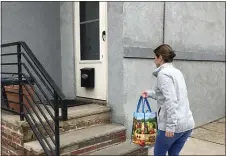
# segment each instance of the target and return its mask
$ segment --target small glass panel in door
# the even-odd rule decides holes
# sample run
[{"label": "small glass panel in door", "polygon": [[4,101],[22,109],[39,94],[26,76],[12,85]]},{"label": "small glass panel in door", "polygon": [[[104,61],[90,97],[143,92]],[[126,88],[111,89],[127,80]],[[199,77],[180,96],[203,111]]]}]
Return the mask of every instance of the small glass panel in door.
[{"label": "small glass panel in door", "polygon": [[99,31],[99,2],[97,1],[81,1],[80,4],[80,60],[99,60],[100,58],[100,50]]}]

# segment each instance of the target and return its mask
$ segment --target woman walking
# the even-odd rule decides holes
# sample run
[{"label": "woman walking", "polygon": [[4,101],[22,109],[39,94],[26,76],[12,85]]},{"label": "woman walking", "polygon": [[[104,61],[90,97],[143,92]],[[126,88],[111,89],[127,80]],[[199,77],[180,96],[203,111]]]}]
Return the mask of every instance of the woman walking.
[{"label": "woman walking", "polygon": [[154,61],[157,67],[157,68],[153,73],[154,76],[157,77],[157,84],[154,90],[148,90],[142,93],[142,97],[149,97],[157,100],[158,116],[158,130],[155,147],[154,148],[154,156],[165,156],[167,152],[171,156],[177,156],[180,152],[191,133],[195,125],[191,110],[190,109],[189,102],[187,94],[187,89],[185,81],[183,75],[180,70],[177,69],[172,65],[173,59],[176,55],[170,46],[166,44],[158,46],[154,51],[155,55],[155,59]]}]

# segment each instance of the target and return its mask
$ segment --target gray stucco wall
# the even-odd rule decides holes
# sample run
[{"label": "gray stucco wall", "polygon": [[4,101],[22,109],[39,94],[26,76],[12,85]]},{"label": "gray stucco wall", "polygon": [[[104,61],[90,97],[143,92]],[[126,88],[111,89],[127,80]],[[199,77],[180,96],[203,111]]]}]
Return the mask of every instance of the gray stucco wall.
[{"label": "gray stucco wall", "polygon": [[[205,123],[209,122],[221,117],[225,116],[225,63],[221,62],[207,62],[202,62],[178,61],[174,61],[174,65],[183,72],[187,86],[188,90],[188,95],[192,112],[197,126],[201,125]],[[156,82],[156,78],[150,73],[154,70],[155,66],[152,59],[147,59],[143,60],[137,59],[124,59],[124,68],[125,72],[124,79],[124,90],[126,94],[125,98],[124,107],[125,116],[126,114],[125,122],[128,129],[128,138],[131,131],[133,112],[135,111],[138,99],[141,92],[147,88],[152,88]],[[156,101],[149,99],[150,104],[154,111],[156,111]],[[145,67],[149,69],[143,70],[137,70]]]},{"label": "gray stucco wall", "polygon": [[[225,7],[224,3],[218,2],[204,2],[200,3],[194,2],[166,2],[165,19],[165,42],[173,46],[177,53],[181,53],[180,57],[184,57],[185,60],[175,60],[174,65],[183,72],[187,85],[190,104],[195,120],[197,126],[214,120],[221,117],[225,116],[225,62],[216,62],[187,60],[195,57],[186,57],[186,52],[190,52],[195,55],[201,53],[209,53],[207,57],[216,56],[216,60],[221,56],[225,56]],[[121,61],[121,52],[125,53],[125,49],[131,48],[134,49],[138,48],[136,55],[136,59],[132,58],[123,58],[123,65],[115,64],[109,60],[109,72],[113,78],[109,77],[109,104],[115,109],[114,112],[119,112],[122,117],[119,121],[117,117],[113,116],[113,121],[123,123],[128,128],[126,136],[130,137],[132,122],[132,115],[135,110],[138,99],[142,91],[148,88],[152,88],[156,82],[156,78],[152,76],[152,71],[155,69],[154,60],[149,57],[142,56],[149,49],[150,51],[162,43],[163,31],[163,2],[128,2],[120,3],[123,7],[123,12],[117,12],[118,6],[115,2],[109,2],[108,8],[110,15],[108,15],[109,39],[109,59],[113,58]],[[151,106],[156,112],[156,101],[150,99]],[[124,99],[117,101],[119,94],[123,95]],[[111,26],[116,21],[123,21],[123,26],[119,23]],[[123,72],[123,77],[120,76],[119,72]],[[123,45],[119,43],[123,39]],[[116,44],[112,47],[112,41]],[[213,55],[215,54],[223,54],[221,55]],[[123,108],[119,107],[123,104]],[[120,93],[123,89],[123,94]],[[123,80],[123,87],[121,84]],[[118,39],[117,43],[114,42]]]},{"label": "gray stucco wall", "polygon": [[123,108],[124,100],[123,79],[124,75],[123,62],[123,21],[123,2],[108,2],[108,12],[107,16],[108,22],[107,20],[108,30],[108,82],[108,104],[112,109],[112,118],[113,122],[124,124],[125,113]]},{"label": "gray stucco wall", "polygon": [[73,45],[74,45],[73,40],[74,36],[73,27],[73,2],[60,2],[60,23],[61,43],[61,57],[62,71],[61,76],[62,74],[62,90],[65,95],[68,99],[74,99],[75,97],[75,59]]},{"label": "gray stucco wall", "polygon": [[137,47],[148,48],[155,47],[162,43],[163,27],[163,2],[124,2],[123,5],[123,46],[128,46]]},{"label": "gray stucco wall", "polygon": [[60,29],[60,2],[2,2],[2,37],[2,43],[12,42],[19,41],[25,41],[39,60],[43,65],[47,71],[59,87],[61,88],[62,84],[61,69],[61,62]]},{"label": "gray stucco wall", "polygon": [[[156,47],[162,43],[163,35],[163,2],[124,2],[123,7],[123,24],[123,38],[124,42],[123,47],[132,47],[149,48]],[[132,125],[133,113],[135,111],[137,102],[141,93],[155,80],[151,76],[150,72],[154,67],[153,63],[149,60],[144,60],[124,59],[123,62],[124,72],[123,76],[124,92],[124,104],[123,102],[124,107],[125,119],[124,123],[127,128],[127,136],[130,137]],[[152,107],[156,107],[156,104],[153,104]]]},{"label": "gray stucco wall", "polygon": [[165,18],[166,20],[165,25],[166,23],[165,30],[165,42],[173,46],[177,51],[185,52],[195,52],[214,53],[218,53],[225,54],[225,2],[166,2],[166,14]]}]

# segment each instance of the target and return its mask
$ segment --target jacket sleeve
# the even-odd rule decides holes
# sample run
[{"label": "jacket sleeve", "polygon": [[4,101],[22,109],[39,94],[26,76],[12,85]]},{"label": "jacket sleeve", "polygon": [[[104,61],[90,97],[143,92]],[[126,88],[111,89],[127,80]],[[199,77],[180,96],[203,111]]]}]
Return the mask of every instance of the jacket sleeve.
[{"label": "jacket sleeve", "polygon": [[155,89],[151,89],[153,90],[146,90],[148,97],[153,99],[156,100],[157,99],[156,96]]},{"label": "jacket sleeve", "polygon": [[166,124],[166,131],[175,132],[175,130],[177,123],[177,116],[178,116],[177,112],[178,104],[177,99],[176,92],[172,78],[165,74],[159,74],[158,77],[158,86],[162,93],[165,98],[165,106],[167,119]]}]

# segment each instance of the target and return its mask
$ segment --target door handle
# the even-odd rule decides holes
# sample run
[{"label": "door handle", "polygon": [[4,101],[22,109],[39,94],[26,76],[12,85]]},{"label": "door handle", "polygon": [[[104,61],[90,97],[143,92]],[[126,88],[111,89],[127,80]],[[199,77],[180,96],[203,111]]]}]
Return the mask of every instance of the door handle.
[{"label": "door handle", "polygon": [[106,33],[106,31],[103,31],[102,34],[102,40],[105,41]]}]

